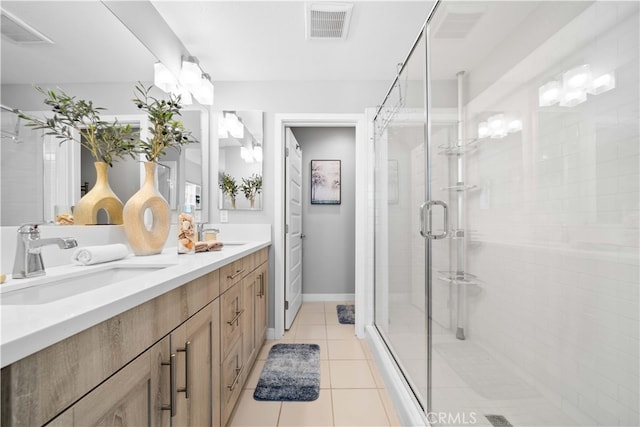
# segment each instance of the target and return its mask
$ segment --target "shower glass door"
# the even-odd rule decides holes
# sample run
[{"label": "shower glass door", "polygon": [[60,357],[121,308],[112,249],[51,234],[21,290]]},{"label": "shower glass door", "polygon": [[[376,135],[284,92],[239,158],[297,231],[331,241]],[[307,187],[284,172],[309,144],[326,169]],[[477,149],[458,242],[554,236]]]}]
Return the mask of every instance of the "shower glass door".
[{"label": "shower glass door", "polygon": [[425,123],[425,72],[426,62],[424,37],[421,36],[395,82],[374,122],[375,128],[376,175],[375,272],[375,323],[408,383],[414,391],[419,404],[426,409],[427,383],[427,317],[425,293],[425,241],[419,234],[419,219],[416,215],[418,207],[425,199]]}]

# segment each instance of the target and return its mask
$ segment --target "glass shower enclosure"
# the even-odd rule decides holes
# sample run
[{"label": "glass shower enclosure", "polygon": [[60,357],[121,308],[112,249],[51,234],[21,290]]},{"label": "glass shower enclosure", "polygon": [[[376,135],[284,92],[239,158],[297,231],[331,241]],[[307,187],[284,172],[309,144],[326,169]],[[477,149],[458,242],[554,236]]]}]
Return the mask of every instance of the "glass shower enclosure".
[{"label": "glass shower enclosure", "polygon": [[436,3],[375,117],[375,325],[424,418],[430,425],[639,425],[640,238],[639,25],[638,2],[583,1],[441,1]]}]

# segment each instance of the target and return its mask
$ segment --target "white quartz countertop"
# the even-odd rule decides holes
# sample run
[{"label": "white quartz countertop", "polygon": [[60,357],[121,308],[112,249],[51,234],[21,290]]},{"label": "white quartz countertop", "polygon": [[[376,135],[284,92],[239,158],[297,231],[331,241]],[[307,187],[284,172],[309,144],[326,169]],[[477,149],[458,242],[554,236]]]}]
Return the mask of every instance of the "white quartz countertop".
[{"label": "white quartz countertop", "polygon": [[[14,305],[0,304],[0,360],[2,368],[62,340],[181,286],[186,283],[267,246],[272,243],[268,240],[260,240],[241,244],[224,246],[221,251],[178,255],[175,247],[165,249],[161,254],[138,257],[131,255],[122,260],[91,266],[67,265],[47,269],[47,277],[64,276],[74,272],[103,268],[107,265],[167,267],[89,291],[74,295],[47,303]],[[28,286],[30,281],[41,280],[42,279],[10,279],[0,287],[2,294],[17,286],[22,287]]]}]

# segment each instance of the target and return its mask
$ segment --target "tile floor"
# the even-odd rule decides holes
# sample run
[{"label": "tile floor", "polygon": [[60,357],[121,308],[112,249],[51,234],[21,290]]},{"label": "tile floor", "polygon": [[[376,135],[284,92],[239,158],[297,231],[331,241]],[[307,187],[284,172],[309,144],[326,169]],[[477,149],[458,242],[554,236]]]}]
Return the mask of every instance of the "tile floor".
[{"label": "tile floor", "polygon": [[[312,302],[304,303],[291,329],[287,331],[281,340],[267,341],[263,347],[243,391],[229,425],[234,426],[366,426],[396,426],[400,425],[382,379],[366,342],[355,337],[354,325],[339,325],[335,306],[345,302]],[[296,343],[314,343],[320,345],[321,383],[320,397],[314,402],[261,402],[253,400],[253,393],[271,346],[279,342]]]}]

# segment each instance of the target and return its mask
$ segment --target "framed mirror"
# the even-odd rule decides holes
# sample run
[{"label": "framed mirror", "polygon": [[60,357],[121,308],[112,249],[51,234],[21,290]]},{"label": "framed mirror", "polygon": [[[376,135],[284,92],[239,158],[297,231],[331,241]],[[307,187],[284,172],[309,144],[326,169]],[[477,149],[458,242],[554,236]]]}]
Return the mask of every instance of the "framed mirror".
[{"label": "framed mirror", "polygon": [[[40,42],[23,43],[3,36],[1,40],[1,93],[2,142],[0,146],[1,225],[12,226],[27,222],[41,223],[52,221],[56,205],[74,206],[84,190],[89,190],[95,177],[92,158],[87,166],[77,143],[66,142],[61,145],[54,139],[43,138],[43,132],[25,126],[10,110],[17,108],[40,118],[49,107],[43,103],[44,96],[35,90],[34,86],[55,90],[59,89],[76,98],[94,101],[94,105],[106,108],[101,117],[106,120],[114,118],[144,130],[148,126],[132,101],[134,88],[139,80],[148,86],[153,79],[153,65],[157,60],[138,39],[100,2],[32,1],[28,2],[7,0],[1,4],[3,17],[24,24],[46,37]],[[208,192],[209,109],[199,106],[185,106],[181,120],[201,143],[184,146],[180,153],[170,149],[161,161],[159,187],[175,213],[190,197],[199,194],[201,209],[196,213],[199,221],[208,221],[208,203],[202,199]],[[123,188],[115,191],[124,204],[140,186],[141,166],[138,159],[126,159],[109,168],[110,185]],[[163,96],[159,89],[155,96]]]},{"label": "framed mirror", "polygon": [[219,208],[223,210],[262,210],[263,206],[262,184],[263,170],[263,111],[221,111],[218,120],[219,159]]}]

